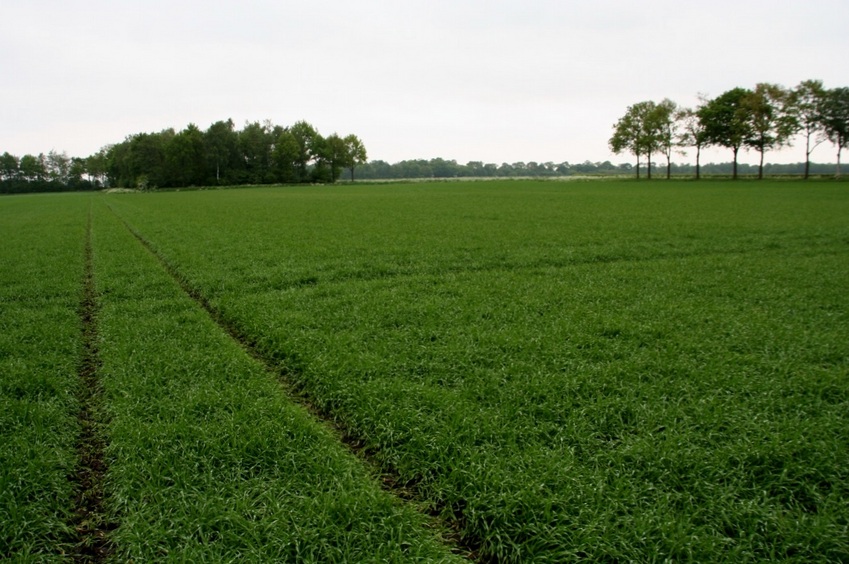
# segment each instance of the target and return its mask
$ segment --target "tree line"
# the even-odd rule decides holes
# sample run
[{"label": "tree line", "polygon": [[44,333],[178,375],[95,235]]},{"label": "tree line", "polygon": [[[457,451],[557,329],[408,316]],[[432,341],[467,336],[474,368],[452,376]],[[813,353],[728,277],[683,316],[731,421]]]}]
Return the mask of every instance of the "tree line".
[{"label": "tree line", "polygon": [[239,131],[230,119],[213,123],[205,132],[192,123],[179,132],[172,128],[156,133],[140,133],[128,136],[123,142],[107,146],[87,158],[70,158],[64,153],[51,152],[46,155],[25,155],[19,158],[6,152],[0,158],[0,192],[20,192],[99,189],[104,186],[141,189],[173,187],[283,183],[334,183],[345,169],[352,178],[357,167],[367,161],[366,147],[356,135],[340,136],[334,133],[324,138],[310,123],[300,121],[287,128],[268,122],[249,122]]},{"label": "tree line", "polygon": [[[357,168],[357,179],[364,180],[441,179],[462,178],[550,178],[587,175],[600,176],[621,176],[634,174],[636,168],[632,162],[615,164],[610,161],[585,161],[580,163],[558,162],[543,162],[485,163],[481,161],[471,161],[465,164],[441,158],[405,160],[392,164],[382,160],[373,160]],[[763,174],[776,175],[799,176],[804,175],[806,167],[811,175],[824,175],[833,174],[834,164],[800,162],[787,164],[769,163],[763,165]],[[731,176],[734,164],[730,162],[700,164],[700,174]],[[669,166],[669,174],[678,176],[695,174],[696,169],[694,164],[672,162]],[[760,166],[740,163],[737,168],[740,175],[757,176]],[[343,172],[342,180],[350,180],[349,174]]]},{"label": "tree line", "polygon": [[636,156],[636,177],[640,177],[641,158],[645,157],[647,177],[651,179],[652,155],[659,154],[666,158],[668,178],[671,174],[671,159],[674,151],[687,147],[695,148],[695,174],[698,179],[701,173],[700,160],[701,149],[710,146],[724,147],[732,151],[732,177],[738,177],[738,154],[741,148],[755,150],[761,155],[757,178],[763,178],[765,152],[789,145],[799,136],[805,139],[805,179],[810,175],[812,150],[828,139],[837,148],[837,163],[836,176],[840,176],[841,152],[849,141],[849,87],[826,89],[820,80],[806,80],[791,90],[775,84],[759,83],[752,89],[736,87],[712,99],[703,97],[696,108],[683,108],[667,98],[660,102],[644,101],[628,107],[626,112],[614,125],[614,132],[609,141],[610,149],[617,154],[627,152]]}]

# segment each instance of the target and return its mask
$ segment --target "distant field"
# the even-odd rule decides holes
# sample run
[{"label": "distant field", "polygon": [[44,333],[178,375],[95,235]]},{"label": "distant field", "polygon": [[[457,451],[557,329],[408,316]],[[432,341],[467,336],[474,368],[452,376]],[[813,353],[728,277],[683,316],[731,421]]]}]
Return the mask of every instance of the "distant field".
[{"label": "distant field", "polygon": [[[113,559],[298,559],[310,561],[447,561],[466,553],[482,561],[848,561],[849,542],[849,189],[842,183],[762,182],[516,181],[19,197],[0,198],[2,336],[0,398],[2,405],[0,556],[73,552],[74,432],[68,433],[78,418],[79,302],[83,286],[86,239],[90,241],[97,309],[100,403],[106,462],[104,513]],[[47,402],[56,422],[34,440],[30,420]],[[47,481],[33,494],[30,473]],[[56,468],[47,478],[35,468]]]}]

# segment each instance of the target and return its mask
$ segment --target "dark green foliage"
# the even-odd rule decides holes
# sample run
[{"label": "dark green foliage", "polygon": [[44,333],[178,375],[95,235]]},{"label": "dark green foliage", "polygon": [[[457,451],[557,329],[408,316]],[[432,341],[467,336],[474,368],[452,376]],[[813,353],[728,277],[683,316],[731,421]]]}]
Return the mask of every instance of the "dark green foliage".
[{"label": "dark green foliage", "polygon": [[334,133],[326,139],[309,123],[301,121],[288,128],[267,122],[248,122],[240,132],[235,130],[232,120],[214,122],[204,133],[193,123],[178,133],[172,128],[156,133],[140,133],[128,136],[123,142],[108,146],[86,159],[69,159],[65,154],[25,155],[19,159],[7,152],[0,156],[0,193],[38,192],[97,189],[105,186],[146,190],[169,187],[180,187],[288,183],[332,183],[338,180],[344,168],[351,171],[366,160],[365,148],[357,136],[349,135],[343,138]]},{"label": "dark green foliage", "polygon": [[821,109],[823,129],[828,137],[837,148],[837,165],[836,174],[839,178],[841,171],[841,152],[849,143],[849,88],[843,87],[829,90],[825,93]]},{"label": "dark green foliage", "polygon": [[739,150],[754,133],[746,101],[752,96],[751,90],[737,87],[705,103],[699,110],[699,117],[704,127],[705,136],[708,144],[717,145],[731,149],[733,153],[733,177],[737,178],[737,159]]}]

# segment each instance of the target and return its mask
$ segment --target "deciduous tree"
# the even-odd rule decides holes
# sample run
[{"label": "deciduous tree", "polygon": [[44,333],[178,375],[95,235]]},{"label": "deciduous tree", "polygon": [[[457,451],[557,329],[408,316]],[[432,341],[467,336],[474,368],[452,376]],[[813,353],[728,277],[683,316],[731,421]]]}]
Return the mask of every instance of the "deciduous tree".
[{"label": "deciduous tree", "polygon": [[5,151],[0,158],[0,178],[5,181],[11,181],[17,179],[19,172],[19,162],[17,157]]},{"label": "deciduous tree", "polygon": [[318,132],[312,125],[307,122],[302,120],[295,123],[289,130],[294,137],[298,147],[298,153],[295,162],[299,182],[309,181],[310,177],[308,167],[315,157],[318,143]]},{"label": "deciduous tree", "polygon": [[345,166],[350,170],[352,183],[354,180],[354,173],[355,167],[367,162],[367,154],[366,149],[362,141],[355,134],[349,134],[344,139],[346,151],[346,159]]},{"label": "deciduous tree", "polygon": [[841,155],[842,149],[846,148],[849,141],[849,88],[841,87],[828,90],[824,100],[822,116],[822,123],[827,136],[837,148],[837,160],[836,177],[841,177]]},{"label": "deciduous tree", "polygon": [[667,179],[671,179],[671,159],[674,148],[677,146],[678,134],[678,107],[676,103],[669,99],[665,99],[656,105],[652,113],[648,126],[650,130],[648,133],[657,139],[657,145],[667,159]]},{"label": "deciduous tree", "polygon": [[[641,102],[628,107],[625,114],[614,125],[614,132],[609,141],[610,149],[616,154],[627,152],[634,154],[636,158],[636,178],[640,179],[640,156],[646,153],[646,145],[644,133],[644,125],[646,116],[650,112],[653,102]],[[650,177],[650,163],[648,176]]]},{"label": "deciduous tree", "polygon": [[26,154],[20,158],[19,169],[20,175],[25,181],[32,182],[41,181],[45,178],[46,174],[43,155],[35,156],[30,154]]},{"label": "deciduous tree", "polygon": [[272,165],[277,181],[284,183],[293,183],[298,182],[299,177],[297,167],[300,152],[300,148],[294,135],[288,129],[284,129],[277,137],[272,154]]},{"label": "deciduous tree", "polygon": [[236,163],[238,152],[238,136],[234,130],[234,123],[231,118],[225,121],[218,121],[210,125],[204,135],[205,154],[215,172],[215,179],[217,184],[221,184],[222,176],[227,177],[231,167]]},{"label": "deciduous tree", "polygon": [[794,132],[795,126],[793,115],[789,110],[789,96],[787,91],[779,85],[764,83],[759,83],[741,100],[750,121],[750,133],[744,141],[745,145],[757,151],[760,155],[758,174],[758,180],[763,178],[764,155],[767,150],[778,148],[789,143],[790,137]]},{"label": "deciduous tree", "polygon": [[822,119],[823,105],[826,93],[821,80],[807,80],[800,83],[790,94],[788,109],[793,117],[797,132],[801,132],[805,139],[805,165],[804,178],[808,180],[810,172],[810,157],[813,150],[827,139],[823,127]]},{"label": "deciduous tree", "polygon": [[238,136],[240,153],[245,167],[247,182],[259,184],[269,182],[272,178],[270,174],[270,166],[273,141],[271,124],[262,124],[258,122],[251,122],[246,124]]},{"label": "deciduous tree", "polygon": [[725,147],[731,149],[733,153],[733,178],[737,180],[738,160],[739,149],[744,146],[746,139],[752,138],[752,129],[749,109],[745,101],[747,97],[751,94],[750,90],[738,87],[728,91],[715,98],[708,101],[699,109],[699,117],[705,129],[705,136],[708,143]]},{"label": "deciduous tree", "polygon": [[173,186],[194,186],[203,185],[207,179],[204,135],[196,125],[190,123],[185,129],[171,138],[165,147],[165,151],[167,162],[166,184]]},{"label": "deciduous tree", "polygon": [[684,147],[695,147],[696,151],[695,174],[696,180],[700,179],[700,155],[701,151],[707,144],[706,130],[699,116],[699,108],[685,108],[678,111],[678,119],[681,125],[678,140],[678,145]]}]

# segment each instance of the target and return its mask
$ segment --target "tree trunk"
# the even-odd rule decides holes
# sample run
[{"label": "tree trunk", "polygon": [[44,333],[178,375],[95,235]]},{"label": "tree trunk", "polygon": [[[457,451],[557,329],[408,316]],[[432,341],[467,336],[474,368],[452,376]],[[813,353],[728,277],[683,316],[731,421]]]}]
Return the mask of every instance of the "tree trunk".
[{"label": "tree trunk", "polygon": [[806,158],[804,174],[804,179],[807,180],[809,179],[810,163],[810,156],[811,152],[810,145],[810,134],[807,134],[806,139]]},{"label": "tree trunk", "polygon": [[700,153],[701,145],[696,145],[697,150],[696,159],[696,180],[700,180]]},{"label": "tree trunk", "polygon": [[647,158],[647,179],[650,180],[651,178],[651,153],[648,153]]},{"label": "tree trunk", "polygon": [[640,156],[638,152],[636,155],[637,159],[636,164],[636,177],[638,181],[640,178]]},{"label": "tree trunk", "polygon": [[735,180],[738,178],[738,172],[737,159],[739,148],[740,147],[734,147],[733,150],[733,170],[732,179]]},{"label": "tree trunk", "polygon": [[761,149],[760,154],[759,171],[758,175],[758,179],[761,180],[763,179],[764,154],[764,153],[763,149],[762,151]]},{"label": "tree trunk", "polygon": [[836,178],[840,179],[841,175],[841,152],[842,148],[838,145],[837,159]]},{"label": "tree trunk", "polygon": [[671,158],[668,154],[667,157],[667,174],[666,176],[667,180],[671,180]]}]

